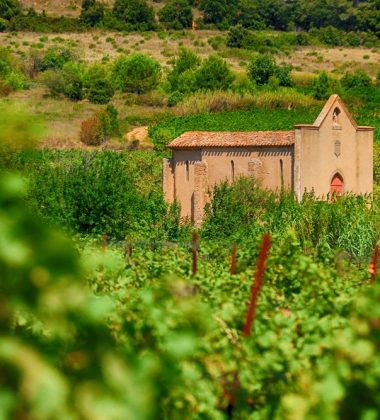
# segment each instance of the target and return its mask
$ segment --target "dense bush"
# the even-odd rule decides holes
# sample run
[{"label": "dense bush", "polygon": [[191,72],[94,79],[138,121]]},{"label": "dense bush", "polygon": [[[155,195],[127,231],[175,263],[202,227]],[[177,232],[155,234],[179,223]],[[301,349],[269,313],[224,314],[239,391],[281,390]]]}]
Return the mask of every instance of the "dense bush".
[{"label": "dense bush", "polygon": [[15,16],[16,16],[21,13],[21,8],[20,4],[18,0],[0,0],[0,18],[4,19],[9,20]]},{"label": "dense bush", "polygon": [[83,85],[83,67],[79,64],[71,62],[67,62],[62,69],[51,69],[46,71],[41,75],[40,79],[49,90],[50,94],[54,97],[57,97],[63,95],[71,100],[76,101],[83,99],[84,94]]},{"label": "dense bush", "polygon": [[87,24],[79,19],[75,18],[60,16],[62,17],[49,16],[43,13],[41,14],[34,13],[26,15],[21,14],[12,18],[9,24],[9,30],[16,31],[24,31],[44,33],[62,33],[69,32],[80,33],[88,31],[89,27]]},{"label": "dense bush", "polygon": [[196,70],[195,75],[196,85],[197,89],[204,90],[224,90],[229,89],[235,77],[226,61],[217,55],[211,55],[201,63],[200,67]]},{"label": "dense bush", "polygon": [[170,91],[175,92],[181,94],[185,94],[190,93],[196,90],[195,70],[199,67],[201,60],[195,53],[190,50],[183,48],[180,52],[179,56],[175,59],[172,70],[168,73],[167,79],[170,85]]},{"label": "dense bush", "polygon": [[0,18],[0,32],[5,32],[7,30],[8,26],[8,21],[2,18]]},{"label": "dense bush", "polygon": [[241,25],[236,25],[229,30],[226,44],[228,47],[235,48],[242,48],[245,44],[245,39],[247,35],[247,30]]},{"label": "dense bush", "polygon": [[315,99],[322,100],[328,99],[329,96],[334,93],[334,85],[332,80],[326,72],[320,72],[316,78],[314,79],[312,89],[313,95]]},{"label": "dense bush", "polygon": [[267,55],[259,55],[254,57],[249,65],[248,74],[252,81],[258,85],[267,85],[272,77],[276,77],[278,80],[280,86],[291,86],[293,82],[291,76],[291,67],[286,65],[279,66],[277,65],[273,56]]},{"label": "dense bush", "polygon": [[161,68],[159,62],[143,54],[138,53],[133,55],[121,57],[115,61],[113,68],[113,78],[116,87],[124,92],[144,93],[156,88],[160,80],[161,74]]},{"label": "dense bush", "polygon": [[80,16],[80,20],[91,26],[94,26],[103,20],[105,12],[105,8],[104,4],[99,2],[95,0],[83,0],[81,12]]},{"label": "dense bush", "polygon": [[45,54],[40,61],[38,70],[43,71],[50,69],[61,69],[67,62],[71,61],[75,58],[73,53],[70,49],[64,48],[60,48],[52,47],[47,50]]},{"label": "dense bush", "polygon": [[363,71],[358,70],[360,71],[352,72],[348,72],[342,77],[341,82],[342,86],[346,89],[363,88],[367,88],[371,86],[372,85],[372,81],[368,74]]},{"label": "dense bush", "polygon": [[165,25],[166,28],[176,29],[191,28],[193,20],[193,15],[191,7],[188,0],[169,0],[164,6],[158,13],[159,18],[161,23]]},{"label": "dense bush", "polygon": [[85,144],[89,146],[98,146],[102,144],[106,139],[103,135],[102,131],[101,122],[99,118],[96,116],[85,120],[81,123],[80,136],[80,141]]},{"label": "dense bush", "polygon": [[118,112],[112,105],[108,105],[105,110],[99,112],[94,116],[85,120],[81,123],[80,138],[81,142],[89,146],[98,146],[113,136],[117,136],[121,133],[119,131],[118,116]]},{"label": "dense bush", "polygon": [[124,23],[133,27],[148,30],[155,28],[155,23],[154,12],[152,8],[148,6],[146,0],[115,0],[113,8],[113,14],[116,18]]},{"label": "dense bush", "polygon": [[[305,195],[300,203],[292,194],[283,193],[279,195],[272,192],[260,190],[255,179],[240,178],[232,187],[226,183],[216,187],[212,196],[212,201],[206,212],[208,216],[204,225],[204,234],[209,238],[220,238],[224,235],[230,237],[232,231],[235,238],[241,240],[245,237],[268,231],[282,233],[290,229],[294,229],[301,244],[305,245],[310,244],[315,247],[321,246],[323,250],[327,246],[331,249],[343,249],[358,258],[367,258],[371,255],[376,238],[376,233],[380,220],[378,215],[368,207],[368,201],[366,197],[345,196],[333,203],[325,201],[319,201],[311,195]],[[259,219],[261,224],[256,224]]]},{"label": "dense bush", "polygon": [[110,101],[114,94],[114,89],[108,73],[104,66],[98,65],[92,65],[87,71],[85,75],[84,85],[86,90],[86,95],[91,102],[98,104],[106,104]]},{"label": "dense bush", "polygon": [[162,196],[161,171],[161,159],[152,153],[138,152],[97,152],[44,150],[10,154],[0,159],[0,164],[22,171],[28,177],[28,202],[33,209],[53,222],[76,232],[102,234],[106,233],[115,237],[124,238],[128,235],[144,235],[165,239],[166,233],[162,228],[168,224],[166,217],[167,207]]},{"label": "dense bush", "polygon": [[120,135],[118,119],[118,113],[116,109],[113,105],[108,105],[103,111],[99,112],[93,117],[86,120],[82,122],[81,126],[80,137],[81,142],[87,145],[92,146],[96,146],[100,145],[111,137]]},{"label": "dense bush", "polygon": [[0,81],[2,84],[2,92],[3,96],[7,96],[10,92],[9,90],[18,90],[27,88],[28,86],[27,80],[20,63],[18,60],[9,50],[0,48]]}]

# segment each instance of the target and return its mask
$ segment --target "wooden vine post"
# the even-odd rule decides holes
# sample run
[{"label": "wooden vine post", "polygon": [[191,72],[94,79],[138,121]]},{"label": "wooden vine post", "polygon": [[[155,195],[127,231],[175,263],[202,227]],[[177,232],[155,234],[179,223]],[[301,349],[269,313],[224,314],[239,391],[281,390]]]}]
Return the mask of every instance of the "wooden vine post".
[{"label": "wooden vine post", "polygon": [[234,243],[232,247],[231,260],[230,275],[234,275],[236,271],[237,253],[237,245],[235,244]]},{"label": "wooden vine post", "polygon": [[369,268],[369,271],[371,275],[371,282],[374,283],[375,283],[377,276],[378,269],[379,255],[379,247],[376,243],[374,250],[372,261]]},{"label": "wooden vine post", "polygon": [[261,289],[264,277],[265,268],[267,259],[271,245],[271,238],[270,234],[265,234],[263,238],[259,255],[257,263],[257,268],[254,281],[251,288],[251,296],[244,327],[243,331],[243,335],[246,337],[250,336],[251,330],[255,319],[257,304],[258,297]]},{"label": "wooden vine post", "polygon": [[193,233],[192,240],[192,276],[195,277],[197,273],[198,267],[198,234],[195,230]]}]

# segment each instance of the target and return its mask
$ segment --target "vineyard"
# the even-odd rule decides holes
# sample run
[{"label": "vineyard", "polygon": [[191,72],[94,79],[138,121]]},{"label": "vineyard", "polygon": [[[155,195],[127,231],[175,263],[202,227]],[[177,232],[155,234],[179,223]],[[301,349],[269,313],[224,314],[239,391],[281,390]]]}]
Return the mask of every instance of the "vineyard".
[{"label": "vineyard", "polygon": [[[1,211],[2,236],[0,258],[2,277],[2,298],[0,354],[2,417],[50,418],[122,418],[141,419],[164,418],[283,418],[287,419],[320,418],[377,418],[379,373],[376,349],[379,344],[379,311],[377,303],[380,291],[375,279],[376,261],[372,266],[373,276],[368,271],[372,250],[363,261],[353,255],[323,243],[316,247],[302,245],[294,229],[272,235],[272,246],[267,242],[268,257],[259,254],[261,235],[250,235],[234,249],[225,242],[187,237],[187,242],[119,241],[106,237],[81,239],[72,244],[53,231],[26,209],[20,195],[22,184],[17,177],[8,175],[1,178]],[[255,317],[247,322],[247,312],[250,302],[256,306]],[[254,279],[257,265],[265,269],[264,277]]]},{"label": "vineyard", "polygon": [[[291,193],[262,191],[254,178],[239,179],[233,186],[223,182],[213,190],[203,226],[195,233],[191,225],[180,222],[178,206],[165,204],[161,190],[161,160],[165,144],[185,130],[242,130],[289,129],[296,123],[313,122],[319,109],[307,107],[244,110],[171,117],[150,128],[155,151],[53,150],[32,148],[41,128],[25,116],[0,115],[0,419],[180,419],[378,419],[380,410],[379,388],[380,298],[378,238],[380,215],[377,186],[373,197],[349,195],[327,202],[306,194],[299,203]],[[353,109],[357,120],[380,127],[375,101]],[[375,179],[378,186],[379,166],[375,160]]]}]

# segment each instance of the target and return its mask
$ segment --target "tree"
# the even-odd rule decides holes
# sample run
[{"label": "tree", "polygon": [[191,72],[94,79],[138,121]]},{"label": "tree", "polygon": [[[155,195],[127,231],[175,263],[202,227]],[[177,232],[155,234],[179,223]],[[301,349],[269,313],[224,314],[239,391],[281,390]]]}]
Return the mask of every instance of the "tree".
[{"label": "tree", "polygon": [[247,34],[247,30],[240,24],[235,26],[234,26],[229,30],[226,45],[231,48],[242,48],[244,43],[244,40]]},{"label": "tree", "polygon": [[226,61],[217,55],[212,55],[203,62],[195,74],[197,87],[198,89],[213,90],[224,90],[228,89],[231,85],[235,77]]},{"label": "tree", "polygon": [[348,72],[342,77],[341,82],[342,86],[346,89],[361,88],[367,88],[371,86],[372,85],[372,81],[370,76],[366,73],[364,71],[358,70],[359,71],[352,72]]},{"label": "tree", "polygon": [[265,29],[265,23],[261,15],[259,6],[256,1],[254,3],[250,0],[240,0],[238,6],[237,11],[233,19],[233,23],[237,23],[242,25],[246,28],[257,29],[255,30]]},{"label": "tree", "polygon": [[357,14],[358,26],[360,30],[367,31],[371,31],[379,37],[380,35],[380,0],[368,0],[359,4]]},{"label": "tree", "polygon": [[105,8],[103,4],[98,2],[95,0],[83,0],[82,4],[82,8],[80,16],[80,20],[81,20],[91,26],[94,26],[102,20],[105,12]]},{"label": "tree", "polygon": [[356,20],[355,15],[355,10],[353,9],[351,0],[309,0],[300,2],[299,17],[299,23],[303,28],[308,29],[312,27],[321,28],[321,27],[332,26],[339,28],[348,30],[353,29]]},{"label": "tree", "polygon": [[191,7],[189,4],[188,0],[171,0],[160,10],[158,14],[161,22],[167,27],[175,29],[190,28],[192,25],[193,19],[193,15]]},{"label": "tree", "polygon": [[268,84],[270,78],[275,75],[277,66],[276,67],[275,59],[270,55],[257,55],[252,61],[248,69],[248,74],[251,80],[258,85],[264,85]]},{"label": "tree", "polygon": [[0,18],[7,19],[5,20],[9,20],[13,17],[16,16],[21,13],[21,8],[20,4],[18,0],[0,0]]},{"label": "tree", "polygon": [[114,94],[114,89],[108,75],[106,71],[103,66],[97,65],[93,65],[88,71],[85,77],[84,84],[87,91],[87,96],[89,100],[93,103],[101,104],[105,104],[110,101]]},{"label": "tree", "polygon": [[228,27],[231,20],[232,16],[236,15],[237,3],[239,2],[236,0],[201,0],[199,8],[203,11],[204,17],[204,23],[211,23],[220,26],[222,23],[222,27],[226,26]]},{"label": "tree", "polygon": [[248,69],[248,75],[252,81],[258,85],[267,85],[271,80],[272,82],[277,81],[279,86],[293,86],[293,81],[291,75],[291,66],[287,65],[277,65],[274,58],[270,55],[265,54],[256,56],[252,61]]},{"label": "tree", "polygon": [[149,28],[155,27],[154,26],[155,21],[154,16],[154,12],[152,8],[148,6],[146,0],[116,0],[114,4],[113,11],[113,15],[118,19],[128,24],[134,25],[138,25],[145,24]]},{"label": "tree", "polygon": [[318,77],[314,80],[313,85],[313,95],[315,99],[322,100],[327,99],[333,92],[332,80],[330,78],[327,73],[323,71],[323,72],[319,73]]},{"label": "tree", "polygon": [[125,92],[143,93],[156,88],[160,80],[161,72],[161,68],[159,62],[141,53],[138,53],[128,57],[120,57],[115,63],[113,69],[113,77],[117,88]]},{"label": "tree", "polygon": [[190,50],[183,48],[180,53],[179,57],[175,61],[172,71],[169,73],[167,78],[170,85],[171,92],[189,93],[196,90],[195,70],[199,67],[200,63],[200,58],[194,53]]}]

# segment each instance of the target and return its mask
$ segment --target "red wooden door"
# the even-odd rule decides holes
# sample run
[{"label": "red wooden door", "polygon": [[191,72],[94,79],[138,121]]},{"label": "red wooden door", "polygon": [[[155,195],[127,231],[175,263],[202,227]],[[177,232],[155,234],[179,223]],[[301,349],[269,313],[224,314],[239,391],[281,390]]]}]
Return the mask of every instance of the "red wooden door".
[{"label": "red wooden door", "polygon": [[344,185],[342,177],[338,174],[337,174],[333,177],[330,188],[330,193],[339,196],[343,195],[343,191]]}]

